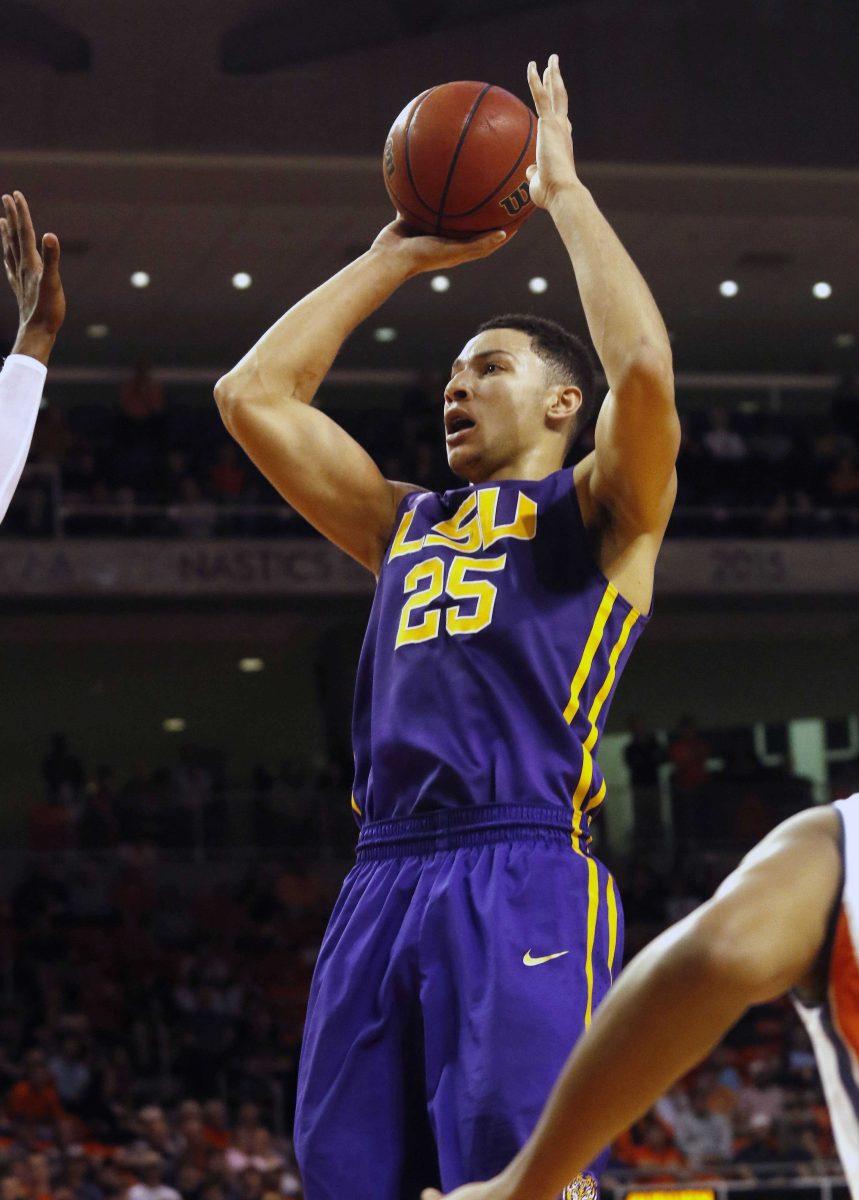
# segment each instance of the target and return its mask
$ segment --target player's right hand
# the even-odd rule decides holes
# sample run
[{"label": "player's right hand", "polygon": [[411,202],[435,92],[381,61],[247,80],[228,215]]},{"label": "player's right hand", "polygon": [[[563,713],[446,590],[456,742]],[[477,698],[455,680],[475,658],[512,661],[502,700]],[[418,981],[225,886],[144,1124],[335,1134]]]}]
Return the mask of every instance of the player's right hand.
[{"label": "player's right hand", "polygon": [[457,240],[415,233],[399,215],[396,220],[384,227],[372,244],[372,248],[397,256],[409,276],[431,271],[446,269],[489,256],[511,239],[512,235],[497,231],[465,240]]},{"label": "player's right hand", "polygon": [[66,311],[66,303],[59,271],[60,245],[55,233],[46,233],[42,238],[41,255],[37,247],[34,229],[26,199],[20,191],[2,195],[3,213],[0,222],[5,272],[19,306],[19,338],[26,333],[53,339],[62,325]]}]

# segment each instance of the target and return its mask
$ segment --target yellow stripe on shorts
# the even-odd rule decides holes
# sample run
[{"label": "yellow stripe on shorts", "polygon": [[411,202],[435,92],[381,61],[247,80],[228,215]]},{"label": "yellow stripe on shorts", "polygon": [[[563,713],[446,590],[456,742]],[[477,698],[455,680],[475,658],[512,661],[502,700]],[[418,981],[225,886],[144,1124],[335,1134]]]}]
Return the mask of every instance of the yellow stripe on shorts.
[{"label": "yellow stripe on shorts", "polygon": [[586,949],[585,972],[587,993],[584,1024],[586,1029],[590,1026],[592,1020],[594,979],[593,966],[593,954],[597,921],[599,910],[599,880],[598,867],[595,859],[587,857],[588,883],[587,944]]},{"label": "yellow stripe on shorts", "polygon": [[617,939],[618,914],[613,876],[609,873],[607,878],[606,893],[608,924],[608,941],[607,964],[611,981],[613,982],[613,970]]}]

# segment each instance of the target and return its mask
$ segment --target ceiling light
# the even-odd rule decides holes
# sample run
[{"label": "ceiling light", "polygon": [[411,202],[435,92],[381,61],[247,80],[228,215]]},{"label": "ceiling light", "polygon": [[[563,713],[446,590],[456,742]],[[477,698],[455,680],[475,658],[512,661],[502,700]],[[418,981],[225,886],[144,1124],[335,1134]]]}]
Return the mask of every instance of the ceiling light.
[{"label": "ceiling light", "polygon": [[178,717],[170,717],[163,720],[162,727],[165,732],[174,733],[183,732],[186,728],[186,722],[184,718]]},{"label": "ceiling light", "polygon": [[384,343],[389,343],[396,339],[397,335],[397,331],[392,327],[379,327],[374,330],[373,336],[377,342]]},{"label": "ceiling light", "polygon": [[817,281],[812,288],[812,293],[815,298],[821,299],[825,299],[830,297],[832,293],[832,287],[827,281]]},{"label": "ceiling light", "polygon": [[855,335],[849,332],[836,334],[833,340],[835,346],[840,349],[849,349],[855,346],[856,342]]},{"label": "ceiling light", "polygon": [[450,287],[450,280],[448,276],[442,274],[433,276],[430,281],[430,285],[433,291],[440,293],[446,292]]},{"label": "ceiling light", "polygon": [[263,670],[265,665],[264,660],[259,657],[244,657],[238,662],[239,670],[245,673],[255,673]]},{"label": "ceiling light", "polygon": [[86,326],[86,333],[90,338],[99,339],[105,338],[109,332],[109,327],[103,323],[94,323]]},{"label": "ceiling light", "polygon": [[719,292],[724,297],[730,298],[736,296],[739,290],[739,286],[735,280],[724,280],[719,285]]},{"label": "ceiling light", "polygon": [[238,272],[232,276],[232,285],[239,290],[246,290],[252,285],[252,277],[249,273],[242,271],[243,272]]},{"label": "ceiling light", "polygon": [[132,273],[130,280],[131,284],[136,288],[144,288],[148,286],[150,282],[150,276],[146,271],[139,270]]},{"label": "ceiling light", "polygon": [[535,294],[541,294],[547,291],[548,287],[548,281],[543,277],[533,277],[528,282],[528,287],[531,292]]}]

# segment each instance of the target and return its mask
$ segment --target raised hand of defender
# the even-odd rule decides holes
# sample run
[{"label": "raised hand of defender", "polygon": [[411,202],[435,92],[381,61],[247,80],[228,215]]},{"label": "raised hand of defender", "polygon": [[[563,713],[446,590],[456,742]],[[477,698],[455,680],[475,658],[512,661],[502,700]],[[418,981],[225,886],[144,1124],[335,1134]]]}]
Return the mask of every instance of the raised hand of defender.
[{"label": "raised hand of defender", "polygon": [[463,240],[458,240],[414,233],[402,218],[397,219],[383,228],[373,243],[373,248],[395,255],[403,265],[406,274],[413,275],[425,272],[451,268],[464,263],[486,257],[498,249],[515,235],[499,231]]},{"label": "raised hand of defender", "polygon": [[571,132],[571,124],[568,118],[568,97],[561,74],[557,54],[552,54],[541,79],[535,62],[529,62],[527,73],[528,81],[538,117],[536,163],[527,170],[531,198],[538,207],[546,209],[559,191],[577,182]]},{"label": "raised hand of defender", "polygon": [[3,214],[0,221],[5,272],[17,300],[19,311],[19,340],[24,333],[52,340],[63,323],[66,310],[66,303],[59,272],[60,247],[58,238],[52,233],[43,234],[40,255],[27,202],[23,194],[17,191],[11,195],[3,194]]}]

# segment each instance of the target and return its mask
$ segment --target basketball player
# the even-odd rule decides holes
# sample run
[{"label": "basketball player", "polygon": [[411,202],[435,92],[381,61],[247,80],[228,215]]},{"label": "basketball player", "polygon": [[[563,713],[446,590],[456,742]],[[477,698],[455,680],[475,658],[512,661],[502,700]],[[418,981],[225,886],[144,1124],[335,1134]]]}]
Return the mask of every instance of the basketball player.
[{"label": "basketball player", "polygon": [[465,484],[440,494],[384,479],[366,452],[310,402],[345,338],[407,279],[489,254],[505,240],[496,233],[465,243],[407,234],[400,220],[384,229],[368,251],[286,313],[215,388],[226,426],[286,499],[326,536],[374,573],[378,582],[357,676],[353,732],[355,777],[352,807],[360,827],[357,863],[344,883],[323,942],[312,985],[300,1066],[295,1139],[307,1200],[394,1200],[417,1195],[427,1169],[447,1188],[473,1178],[478,1167],[500,1169],[523,1143],[573,1041],[588,1024],[621,961],[622,913],[610,873],[588,853],[588,822],[606,794],[595,751],[617,681],[650,611],[655,561],[674,500],[678,429],[668,337],[648,287],[576,174],[564,86],[555,55],[541,80],[532,62],[528,76],[539,119],[536,169],[529,175],[533,201],[550,214],[572,262],[588,324],[610,387],[596,426],[596,449],[573,470],[562,468],[568,448],[593,411],[593,374],[585,346],[553,322],[514,315],[491,319],[466,343],[453,364],[443,400],[448,462]]},{"label": "basketball player", "polygon": [[19,327],[16,341],[0,372],[0,522],[5,515],[26,461],[40,404],[48,360],[65,315],[65,299],[59,273],[60,244],[53,233],[43,235],[41,257],[37,248],[33,225],[25,197],[18,191],[1,196],[4,215],[0,221],[5,272],[18,303]]},{"label": "basketball player", "polygon": [[[859,1198],[859,804],[858,793],[847,800],[801,812],[770,833],[723,884],[711,900],[646,947],[629,966],[570,1057],[532,1136],[509,1166],[494,1180],[457,1189],[447,1200],[551,1200],[604,1144],[630,1125],[677,1080],[711,1050],[748,1007],[790,991],[813,1043],[831,1115],[836,1142],[853,1198]],[[439,1192],[427,1188],[422,1200],[438,1200]]]}]

